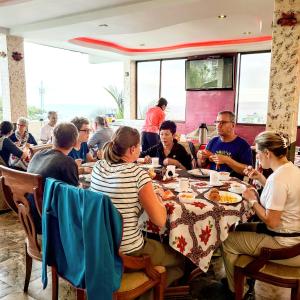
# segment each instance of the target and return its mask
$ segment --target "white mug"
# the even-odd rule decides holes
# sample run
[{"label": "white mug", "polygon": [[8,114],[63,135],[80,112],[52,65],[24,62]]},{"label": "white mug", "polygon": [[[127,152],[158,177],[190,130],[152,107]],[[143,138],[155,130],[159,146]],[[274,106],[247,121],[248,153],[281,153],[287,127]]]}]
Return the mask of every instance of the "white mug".
[{"label": "white mug", "polygon": [[182,192],[188,192],[190,187],[189,179],[187,178],[179,178],[179,191]]},{"label": "white mug", "polygon": [[175,165],[168,165],[166,168],[166,173],[167,177],[173,177],[175,174],[175,169],[176,169]]},{"label": "white mug", "polygon": [[211,185],[218,184],[219,184],[219,175],[217,171],[210,171],[210,183]]},{"label": "white mug", "polygon": [[151,158],[152,165],[154,166],[158,166],[159,164],[159,158],[158,157],[155,157]]}]

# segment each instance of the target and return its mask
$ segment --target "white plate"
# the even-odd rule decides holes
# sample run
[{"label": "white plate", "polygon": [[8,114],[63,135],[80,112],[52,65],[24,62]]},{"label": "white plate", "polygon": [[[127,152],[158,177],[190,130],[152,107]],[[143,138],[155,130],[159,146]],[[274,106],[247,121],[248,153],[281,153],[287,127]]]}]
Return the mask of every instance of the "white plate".
[{"label": "white plate", "polygon": [[237,191],[230,188],[229,187],[228,191],[236,194],[242,194],[243,192],[244,191],[238,192]]},{"label": "white plate", "polygon": [[[175,192],[182,193],[178,186],[175,188]],[[188,193],[192,193],[193,191],[190,187],[187,191],[183,192],[183,193],[187,192]]]},{"label": "white plate", "polygon": [[[242,201],[242,197],[239,195],[238,194],[225,191],[219,191],[221,198],[221,201],[218,201],[218,203],[223,204],[234,204]],[[223,198],[227,197],[225,196],[233,198],[231,199],[233,200],[229,201],[224,199],[222,201],[222,197]],[[204,197],[209,200],[208,195],[209,192],[208,192],[204,194]]]},{"label": "white plate", "polygon": [[201,188],[199,189],[203,188],[206,188],[210,186],[209,183],[210,182],[202,181],[198,181],[196,182],[192,182],[192,185],[196,187],[197,188]]},{"label": "white plate", "polygon": [[152,168],[158,168],[162,166],[160,165],[155,165],[155,166],[151,164],[141,164],[140,167],[149,169]]},{"label": "white plate", "polygon": [[81,165],[84,167],[89,167],[93,168],[96,163],[97,162],[88,162]]},{"label": "white plate", "polygon": [[211,170],[207,169],[201,169],[204,174],[204,175],[201,174],[199,170],[200,169],[193,169],[186,172],[190,173],[189,174],[196,177],[205,178],[209,177],[210,175]]},{"label": "white plate", "polygon": [[174,189],[178,188],[178,183],[176,182],[172,182],[164,184],[163,184],[165,188],[170,189]]}]

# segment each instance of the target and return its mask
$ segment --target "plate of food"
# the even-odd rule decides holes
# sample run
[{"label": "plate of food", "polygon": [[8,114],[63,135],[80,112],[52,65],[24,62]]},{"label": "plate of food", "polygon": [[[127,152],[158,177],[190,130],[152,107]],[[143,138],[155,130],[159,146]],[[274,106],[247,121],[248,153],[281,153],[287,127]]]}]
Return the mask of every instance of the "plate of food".
[{"label": "plate of food", "polygon": [[178,194],[178,198],[183,201],[190,201],[195,199],[195,193],[189,192],[183,192]]},{"label": "plate of food", "polygon": [[174,193],[173,192],[169,190],[165,190],[162,196],[162,200],[166,201],[167,200],[171,200],[175,198],[176,197]]},{"label": "plate of food", "polygon": [[212,188],[206,193],[204,195],[205,198],[212,201],[215,201],[221,204],[233,204],[238,203],[242,201],[242,197],[240,195],[233,193],[225,191],[220,191],[215,188]]},{"label": "plate of food", "polygon": [[88,162],[81,165],[83,167],[88,167],[93,168],[96,163],[97,162]]},{"label": "plate of food", "polygon": [[209,186],[209,182],[203,181],[199,181],[191,184],[195,186],[198,188],[204,188]]},{"label": "plate of food", "polygon": [[196,177],[205,178],[209,177],[210,175],[211,170],[207,169],[193,169],[186,172],[190,173],[189,174]]}]

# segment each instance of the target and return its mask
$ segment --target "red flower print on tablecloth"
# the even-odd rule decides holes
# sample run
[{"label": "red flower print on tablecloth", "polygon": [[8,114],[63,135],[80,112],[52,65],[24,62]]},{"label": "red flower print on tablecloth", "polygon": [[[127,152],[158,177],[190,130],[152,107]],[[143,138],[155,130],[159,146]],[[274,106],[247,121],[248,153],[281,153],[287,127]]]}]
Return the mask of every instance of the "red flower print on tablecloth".
[{"label": "red flower print on tablecloth", "polygon": [[175,241],[172,243],[177,245],[176,246],[182,254],[184,252],[185,248],[185,247],[187,244],[187,243],[184,237],[182,236],[178,237],[175,237]]},{"label": "red flower print on tablecloth", "polygon": [[193,202],[192,205],[195,205],[193,206],[198,207],[202,209],[207,206],[205,205],[207,204],[205,204],[201,202]]},{"label": "red flower print on tablecloth", "polygon": [[147,230],[148,231],[152,231],[150,232],[156,233],[158,234],[160,230],[158,226],[154,224],[149,220],[147,222],[146,220]]},{"label": "red flower print on tablecloth", "polygon": [[201,241],[204,242],[205,245],[207,245],[207,243],[211,235],[211,229],[207,224],[206,227],[203,231],[203,229],[201,229],[201,233],[199,237],[200,237]]},{"label": "red flower print on tablecloth", "polygon": [[173,212],[175,208],[174,203],[166,203],[165,205],[167,212],[168,215],[171,215]]}]

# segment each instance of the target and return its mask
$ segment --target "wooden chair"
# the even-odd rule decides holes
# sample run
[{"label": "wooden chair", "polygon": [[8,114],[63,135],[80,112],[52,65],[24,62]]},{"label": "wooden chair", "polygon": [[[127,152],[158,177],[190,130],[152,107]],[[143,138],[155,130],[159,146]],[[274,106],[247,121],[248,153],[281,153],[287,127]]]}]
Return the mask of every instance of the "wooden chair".
[{"label": "wooden chair", "polygon": [[[153,300],[164,300],[164,292],[166,284],[166,269],[161,266],[153,266],[149,256],[136,257],[120,254],[124,265],[124,272],[122,276],[121,286],[118,291],[113,294],[113,300],[127,300],[134,299],[138,297],[153,288]],[[51,266],[52,276],[52,300],[58,300],[58,279],[59,277],[55,267]],[[82,300],[86,299],[85,290],[76,287],[76,300]]]},{"label": "wooden chair", "polygon": [[43,190],[42,177],[39,175],[22,172],[4,166],[0,166],[1,175],[0,180],[1,188],[4,194],[6,203],[13,211],[17,213],[20,221],[25,231],[26,235],[25,243],[26,271],[24,286],[24,292],[27,292],[31,274],[32,266],[32,259],[42,261],[41,250],[41,240],[37,234],[31,210],[28,199],[26,198],[27,194],[32,194],[36,206],[39,214],[41,215],[42,207]]},{"label": "wooden chair", "polygon": [[262,248],[259,257],[254,257],[246,255],[241,255],[235,265],[234,273],[235,291],[235,300],[241,300],[243,297],[243,293],[245,278],[248,277],[262,281],[274,285],[287,288],[291,288],[291,300],[300,300],[300,266],[295,266],[295,267],[283,265],[273,261],[291,258],[300,255],[300,243],[295,246],[277,249]]},{"label": "wooden chair", "polygon": [[54,145],[50,144],[40,144],[42,145],[38,145],[30,147],[31,155],[32,156],[37,152],[41,150],[53,148],[51,147]]}]

